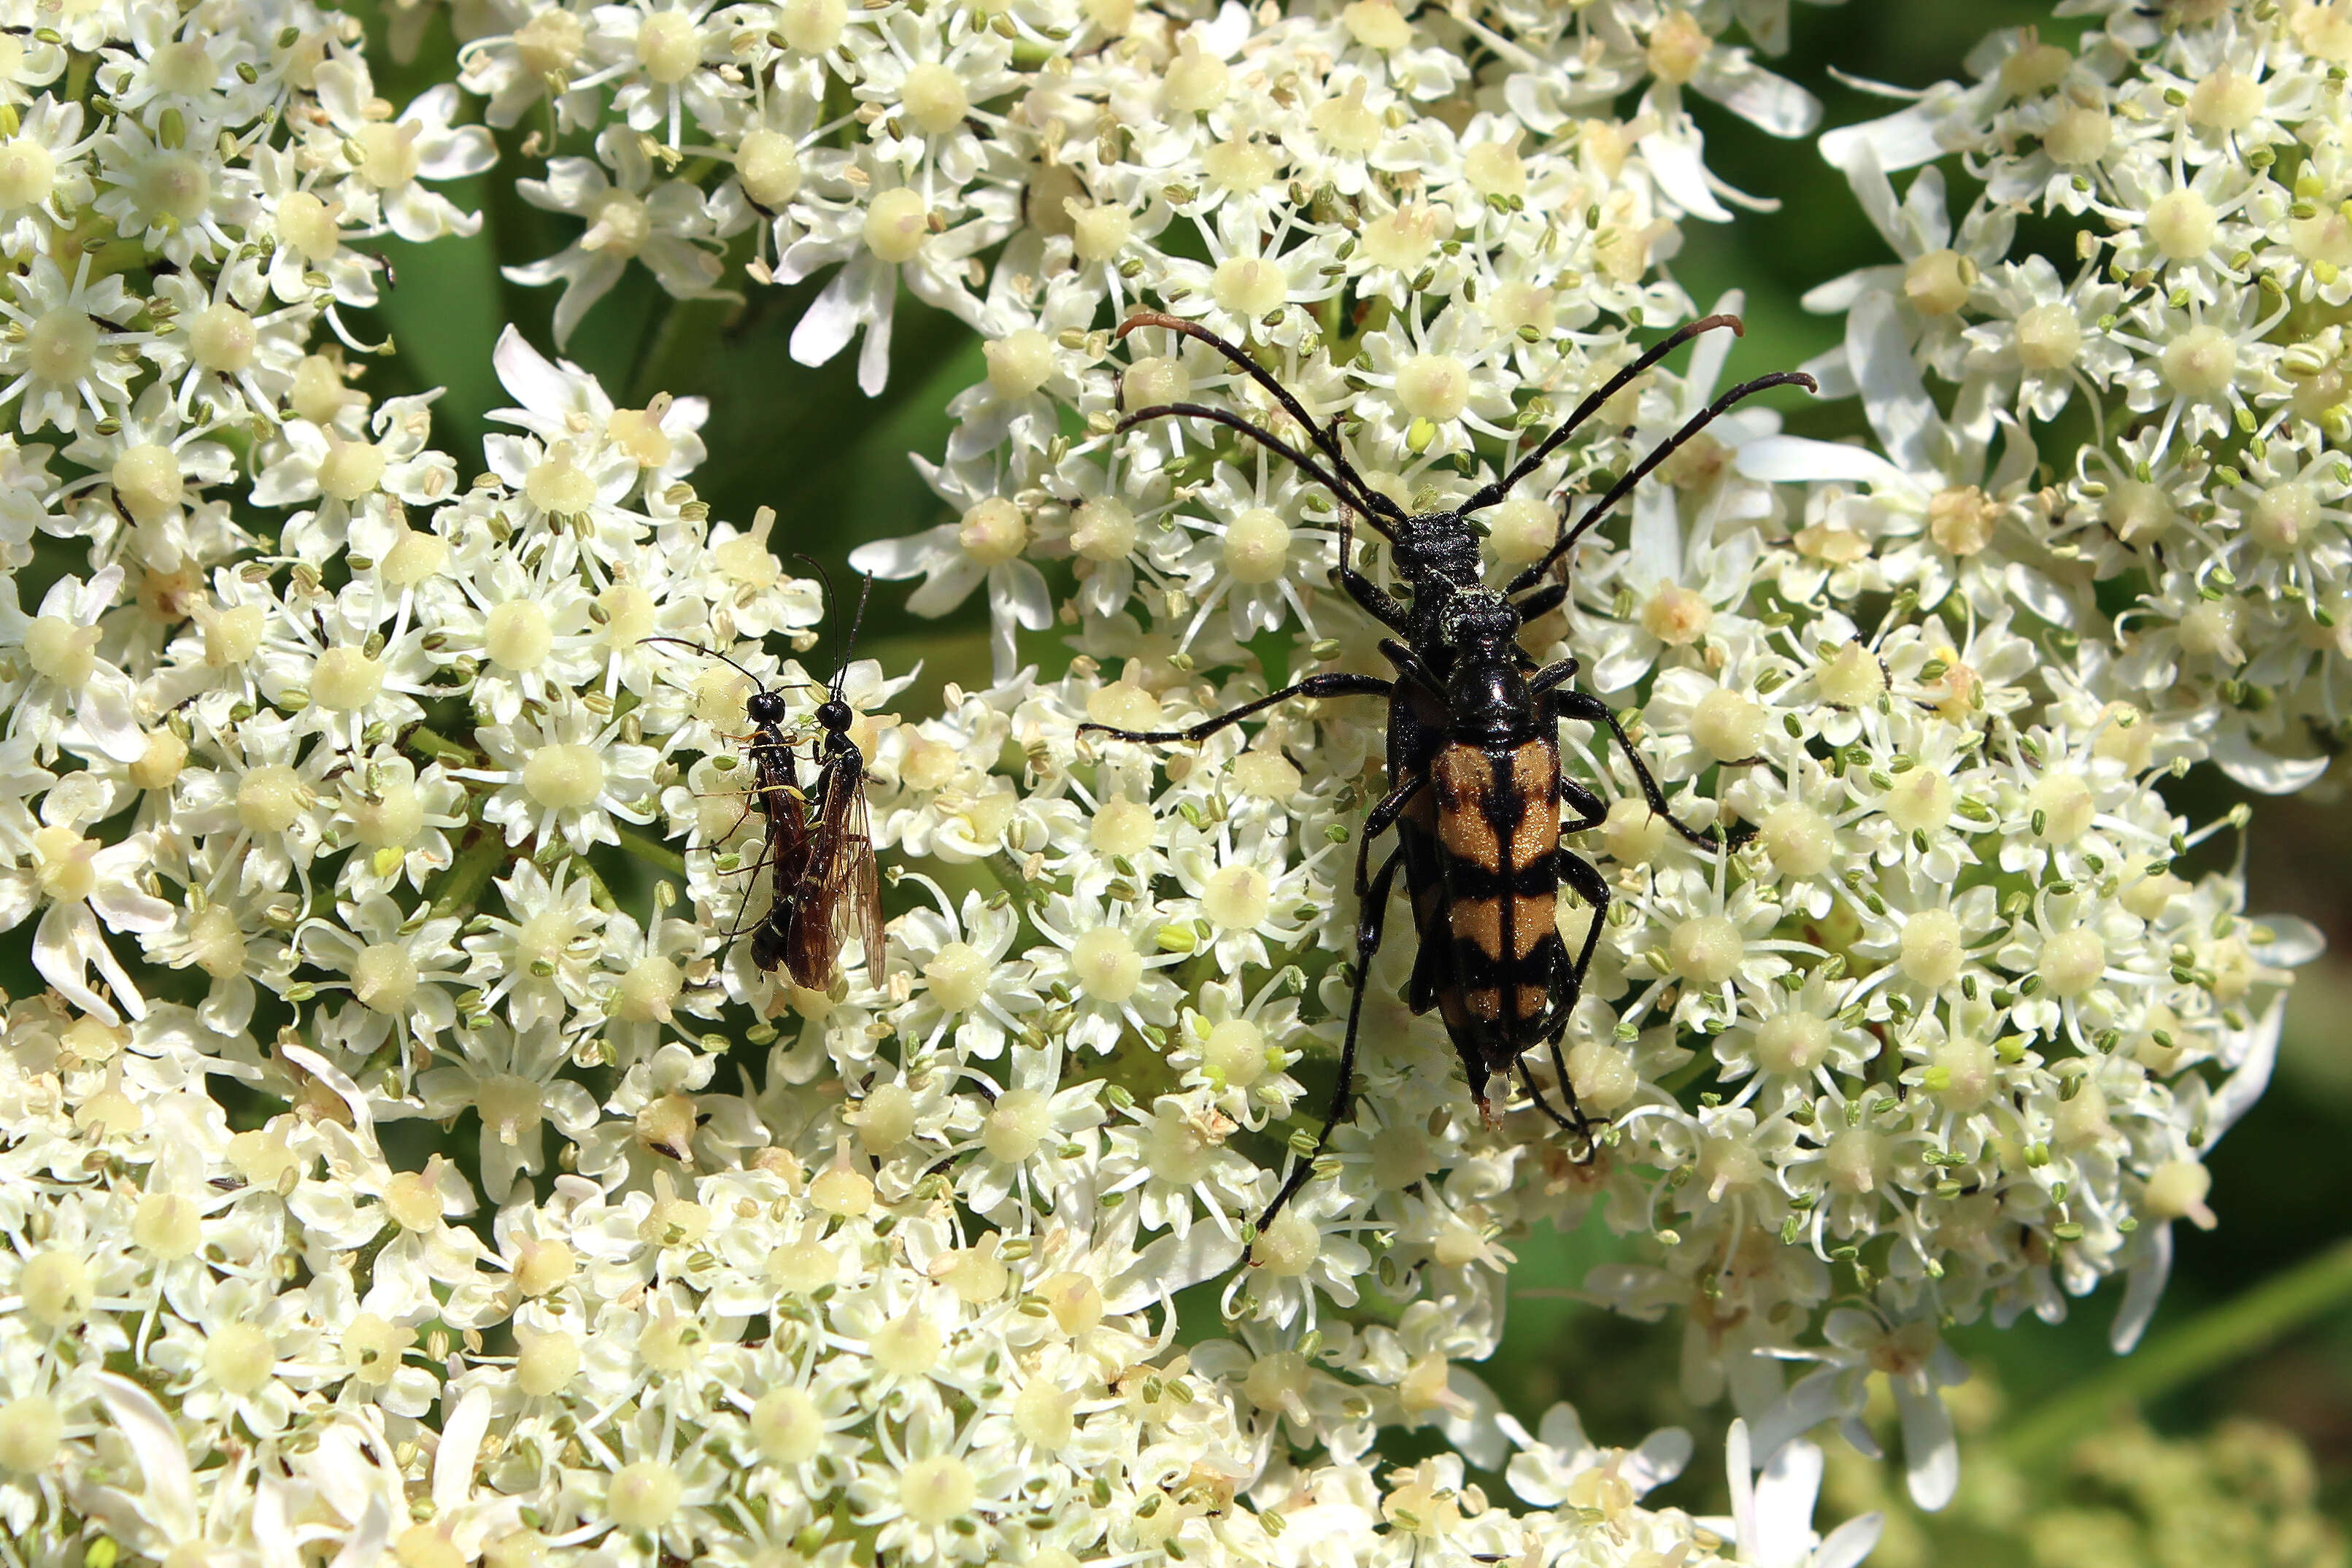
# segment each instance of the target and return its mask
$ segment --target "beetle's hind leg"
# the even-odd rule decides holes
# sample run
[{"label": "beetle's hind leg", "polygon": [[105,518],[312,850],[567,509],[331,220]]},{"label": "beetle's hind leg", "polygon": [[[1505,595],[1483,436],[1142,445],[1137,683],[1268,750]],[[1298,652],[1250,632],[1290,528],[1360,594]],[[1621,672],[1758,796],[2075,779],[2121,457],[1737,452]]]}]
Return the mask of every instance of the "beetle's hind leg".
[{"label": "beetle's hind leg", "polygon": [[1345,695],[1391,695],[1392,684],[1382,678],[1342,673],[1328,673],[1312,676],[1184,729],[1150,732],[1126,730],[1090,722],[1078,727],[1079,734],[1104,734],[1119,740],[1152,744],[1202,741],[1227,727],[1269,707],[1294,697],[1321,697]]},{"label": "beetle's hind leg", "polygon": [[1594,1132],[1590,1121],[1577,1103],[1572,1087],[1562,1079],[1561,1092],[1570,1107],[1570,1113],[1564,1113],[1551,1103],[1528,1068],[1527,1058],[1523,1053],[1517,1061],[1521,1080],[1532,1104],[1562,1131],[1573,1134],[1583,1144],[1583,1153],[1575,1163],[1589,1164],[1597,1147]]},{"label": "beetle's hind leg", "polygon": [[[1580,1000],[1612,901],[1608,883],[1599,868],[1564,846],[1556,852],[1556,865],[1562,881],[1591,906],[1591,917],[1580,948],[1572,965],[1559,978],[1546,1030],[1546,1043],[1557,1077],[1559,1093],[1566,1103],[1574,1129],[1585,1145],[1583,1159],[1588,1162],[1598,1149],[1595,1129],[1580,1103],[1560,1046]],[[1572,804],[1584,815],[1582,820],[1563,825],[1568,831],[1598,825],[1606,816],[1596,795],[1563,780]]]},{"label": "beetle's hind leg", "polygon": [[[1362,891],[1356,943],[1356,973],[1334,1087],[1324,1124],[1310,1153],[1296,1164],[1271,1202],[1259,1217],[1255,1229],[1262,1235],[1308,1179],[1337,1126],[1349,1118],[1353,1103],[1352,1081],[1365,995],[1370,982],[1370,969],[1381,940],[1388,901],[1404,855],[1402,844],[1389,854],[1377,873],[1366,877],[1375,832],[1367,830],[1360,844],[1356,874],[1357,885]],[[1424,781],[1417,777],[1407,780],[1375,806],[1367,821],[1390,824]]]}]

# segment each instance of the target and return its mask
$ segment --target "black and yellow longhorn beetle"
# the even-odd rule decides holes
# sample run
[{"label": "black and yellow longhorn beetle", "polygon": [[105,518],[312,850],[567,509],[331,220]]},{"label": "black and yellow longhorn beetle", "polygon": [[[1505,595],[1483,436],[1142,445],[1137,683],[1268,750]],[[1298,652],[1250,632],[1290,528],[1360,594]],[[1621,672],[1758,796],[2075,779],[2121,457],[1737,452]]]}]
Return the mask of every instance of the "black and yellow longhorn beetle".
[{"label": "black and yellow longhorn beetle", "polygon": [[[1577,1103],[1560,1047],[1601,935],[1611,894],[1598,868],[1561,843],[1561,835],[1602,824],[1607,803],[1560,769],[1558,725],[1566,718],[1603,726],[1624,748],[1647,804],[1691,843],[1718,849],[1725,841],[1675,819],[1615,713],[1597,698],[1570,687],[1580,667],[1573,657],[1539,669],[1516,640],[1521,628],[1567,601],[1566,580],[1544,580],[1583,535],[1671,455],[1738,402],[1772,386],[1815,384],[1801,372],[1771,373],[1727,391],[1640,461],[1570,527],[1567,506],[1553,546],[1498,591],[1485,585],[1475,514],[1500,502],[1611,399],[1677,347],[1710,329],[1743,329],[1736,316],[1709,316],[1672,333],[1593,392],[1500,480],[1481,487],[1453,510],[1410,515],[1364,480],[1341,450],[1339,416],[1319,427],[1296,397],[1239,348],[1192,321],[1145,311],[1124,322],[1120,337],[1144,327],[1164,328],[1208,345],[1264,389],[1304,432],[1321,461],[1229,411],[1188,402],[1150,406],[1129,414],[1117,428],[1174,416],[1210,420],[1265,446],[1328,488],[1341,507],[1338,585],[1393,633],[1379,645],[1397,673],[1393,680],[1346,673],[1318,674],[1185,729],[1137,733],[1088,723],[1080,728],[1136,743],[1194,742],[1293,696],[1379,695],[1390,699],[1386,794],[1370,809],[1360,843],[1354,883],[1360,904],[1351,1003],[1328,1116],[1310,1157],[1297,1162],[1256,1225],[1262,1232],[1309,1176],[1334,1128],[1348,1118],[1363,999],[1395,875],[1402,865],[1421,942],[1408,992],[1412,1012],[1440,1011],[1482,1114],[1492,1118],[1487,1082],[1517,1071],[1536,1107],[1592,1150],[1592,1130]],[[1353,528],[1358,515],[1387,541],[1408,597],[1402,601],[1354,569]],[[1557,924],[1557,893],[1563,881],[1593,908],[1580,952],[1571,959]],[[1552,1106],[1527,1070],[1524,1056],[1547,1046],[1569,1112]],[[1399,841],[1376,872],[1370,866],[1373,842],[1392,827]]]}]

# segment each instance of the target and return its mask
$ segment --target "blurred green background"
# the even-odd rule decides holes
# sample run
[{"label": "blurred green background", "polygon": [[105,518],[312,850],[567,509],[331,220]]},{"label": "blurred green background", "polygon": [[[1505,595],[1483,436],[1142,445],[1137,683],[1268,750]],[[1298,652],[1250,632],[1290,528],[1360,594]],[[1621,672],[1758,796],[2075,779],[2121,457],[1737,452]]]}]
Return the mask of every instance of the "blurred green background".
[{"label": "blurred green background", "polygon": [[[1946,1516],[1899,1519],[1876,1561],[1892,1568],[1923,1562],[2066,1563],[2315,1563],[2337,1561],[2333,1539],[2296,1511],[2306,1493],[2336,1521],[2352,1521],[2352,1272],[2339,1251],[2352,1174],[2352,1053],[2343,1039],[2352,968],[2335,956],[2302,974],[2273,1089],[2213,1156],[2217,1233],[2179,1228],[2179,1255],[2169,1294],[2140,1354],[2120,1363],[2105,1345],[2116,1292],[2080,1304],[2065,1324],[1959,1330],[1953,1343],[1987,1375],[1958,1403],[1969,1440],[1967,1490]],[[854,350],[819,371],[792,364],[784,340],[818,286],[758,291],[747,305],[672,305],[635,268],[566,349],[621,401],[639,404],[655,390],[709,397],[710,460],[695,481],[719,518],[743,520],[762,502],[780,507],[779,547],[810,551],[840,579],[851,548],[948,520],[906,455],[943,449],[948,399],[982,373],[978,346],[953,320],[902,297],[887,394],[865,400],[854,386]],[[1701,102],[1710,167],[1736,186],[1785,204],[1725,229],[1693,223],[1672,269],[1703,308],[1734,287],[1746,290],[1749,332],[1732,356],[1736,376],[1785,367],[1832,345],[1835,329],[1797,305],[1807,287],[1888,256],[1836,174],[1810,146],[1777,141]],[[387,246],[399,279],[383,309],[399,351],[373,372],[380,393],[442,386],[441,441],[471,473],[487,410],[501,405],[488,351],[504,322],[517,321],[544,350],[555,293],[504,284],[497,265],[551,255],[574,237],[577,222],[532,210],[494,175],[454,194],[487,216],[480,235],[422,248]],[[1683,1409],[1674,1391],[1680,1327],[1634,1325],[1579,1302],[1574,1286],[1614,1245],[1597,1233],[1535,1238],[1519,1246],[1511,1333],[1490,1379],[1530,1426],[1553,1399],[1575,1401],[1597,1441],[1627,1444],[1665,1420],[1694,1427],[1704,1456],[1719,1453],[1720,1413]],[[1826,125],[1846,124],[1897,107],[1840,84],[1829,71],[1916,88],[1948,76],[1989,28],[2040,23],[2044,37],[2071,43],[2080,26],[2016,0],[1860,0],[1838,9],[1796,5],[1793,49],[1776,66],[1824,100]],[[2255,913],[2291,912],[2316,922],[2339,954],[2352,952],[2352,820],[2325,786],[2298,800],[2260,802],[2248,843]],[[942,679],[986,680],[982,595],[943,624],[909,619],[901,587],[882,587],[861,649],[899,670],[924,657],[928,676],[902,706],[920,715]],[[378,90],[397,103],[449,73],[450,41],[437,22],[415,63],[379,67]],[[1781,396],[1793,429],[1827,437],[1860,430],[1858,409]],[[1696,1508],[1721,1507],[1721,1476],[1712,1458],[1661,1498]],[[2198,776],[2182,784],[2175,803],[2201,821],[2236,799],[2223,780]],[[1838,1511],[1879,1503],[1864,1469],[1835,1464],[1832,1489]],[[2064,232],[2027,224],[2020,247],[2044,245],[2064,276],[2074,269]],[[2070,431],[2046,434],[2042,451],[2063,459]],[[1955,171],[1955,208],[1972,193]],[[2153,1430],[2115,1424],[2138,1412]]]}]

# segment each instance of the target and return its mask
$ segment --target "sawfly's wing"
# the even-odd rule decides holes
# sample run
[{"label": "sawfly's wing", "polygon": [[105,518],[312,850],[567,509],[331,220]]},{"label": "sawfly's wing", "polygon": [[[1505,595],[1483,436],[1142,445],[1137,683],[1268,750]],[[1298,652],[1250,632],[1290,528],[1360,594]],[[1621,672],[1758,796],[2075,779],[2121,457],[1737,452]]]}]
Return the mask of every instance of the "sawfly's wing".
[{"label": "sawfly's wing", "polygon": [[822,765],[814,802],[809,852],[798,893],[788,953],[788,965],[793,983],[814,990],[829,990],[837,977],[841,951],[853,936],[861,942],[869,973],[878,979],[885,949],[877,865],[872,843],[862,756],[852,747],[827,755]]}]

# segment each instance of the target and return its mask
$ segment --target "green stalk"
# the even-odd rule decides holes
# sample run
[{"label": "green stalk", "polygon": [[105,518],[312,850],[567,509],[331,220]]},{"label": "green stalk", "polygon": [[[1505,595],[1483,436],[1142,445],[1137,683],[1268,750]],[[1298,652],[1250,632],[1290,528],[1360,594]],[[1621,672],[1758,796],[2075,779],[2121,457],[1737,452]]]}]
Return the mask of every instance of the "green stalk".
[{"label": "green stalk", "polygon": [[681,877],[686,874],[686,864],[681,855],[651,838],[616,823],[614,829],[619,847],[629,855],[672,875]]},{"label": "green stalk", "polygon": [[474,908],[482,888],[496,869],[508,860],[509,852],[501,832],[495,828],[485,828],[457,856],[431,890],[430,905],[436,915],[467,915]]},{"label": "green stalk", "polygon": [[2021,1466],[2044,1462],[2103,1425],[2117,1408],[2140,1404],[2256,1354],[2300,1326],[2352,1301],[2352,1240],[2342,1241],[2156,1338],[2150,1344],[2024,1413],[1999,1441],[2008,1459]]},{"label": "green stalk", "polygon": [[[739,297],[667,300],[658,323],[645,342],[630,381],[635,406],[643,407],[659,392],[680,393],[703,388],[706,362],[726,323],[742,304]],[[740,258],[730,255],[729,276],[740,271]]]}]

